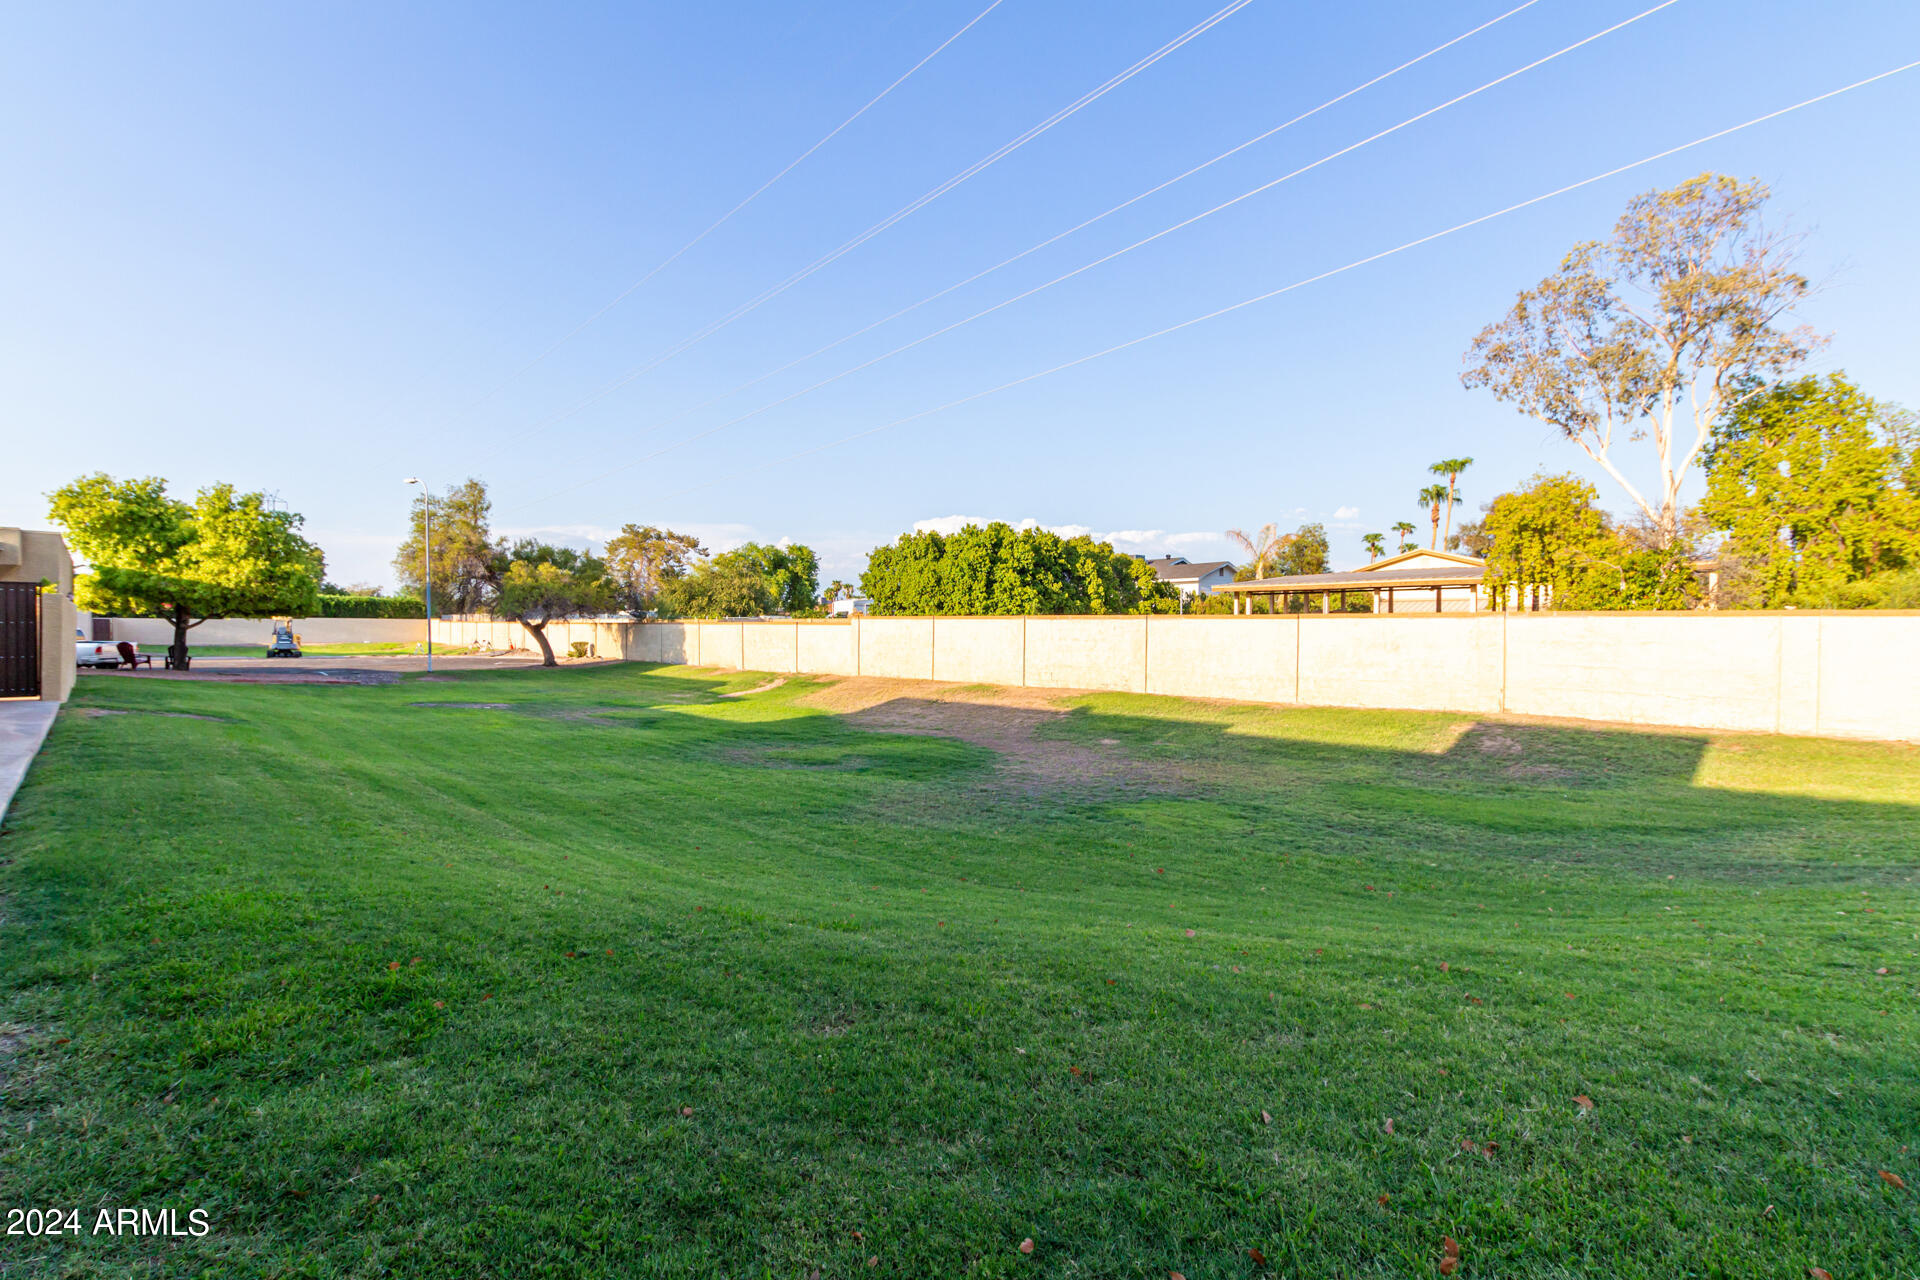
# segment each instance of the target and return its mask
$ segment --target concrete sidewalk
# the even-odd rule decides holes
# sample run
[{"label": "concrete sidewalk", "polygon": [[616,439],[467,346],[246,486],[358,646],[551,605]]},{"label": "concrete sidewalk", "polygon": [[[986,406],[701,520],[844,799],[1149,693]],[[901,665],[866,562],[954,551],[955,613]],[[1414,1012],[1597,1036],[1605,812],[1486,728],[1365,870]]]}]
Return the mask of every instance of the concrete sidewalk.
[{"label": "concrete sidewalk", "polygon": [[0,820],[4,817],[9,804],[55,719],[60,704],[53,701],[24,700],[0,700]]}]

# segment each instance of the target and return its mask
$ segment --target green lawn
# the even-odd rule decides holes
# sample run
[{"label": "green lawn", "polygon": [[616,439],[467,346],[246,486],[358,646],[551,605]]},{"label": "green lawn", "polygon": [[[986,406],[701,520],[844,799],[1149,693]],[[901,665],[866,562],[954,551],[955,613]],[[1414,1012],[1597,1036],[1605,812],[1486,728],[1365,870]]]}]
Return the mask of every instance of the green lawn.
[{"label": "green lawn", "polygon": [[[799,704],[811,681],[732,699],[765,677],[626,666],[465,674],[371,688],[88,680],[59,722],[0,837],[0,1201],[9,1206],[206,1210],[206,1237],[5,1239],[0,1273],[28,1275],[777,1276],[1434,1276],[1451,1236],[1465,1277],[1915,1277],[1920,1252],[1920,748],[1469,721],[1455,715],[1234,708],[1113,694],[1043,724],[1025,765],[954,738],[875,733]],[[1112,777],[1075,784],[1059,766],[1085,756],[1124,762]]]},{"label": "green lawn", "polygon": [[[424,650],[419,644],[375,642],[350,642],[326,644],[305,644],[301,646],[303,654],[311,656],[327,656],[408,654]],[[265,657],[268,645],[212,645],[190,644],[191,657]],[[161,652],[166,646],[151,647],[150,652]]]}]

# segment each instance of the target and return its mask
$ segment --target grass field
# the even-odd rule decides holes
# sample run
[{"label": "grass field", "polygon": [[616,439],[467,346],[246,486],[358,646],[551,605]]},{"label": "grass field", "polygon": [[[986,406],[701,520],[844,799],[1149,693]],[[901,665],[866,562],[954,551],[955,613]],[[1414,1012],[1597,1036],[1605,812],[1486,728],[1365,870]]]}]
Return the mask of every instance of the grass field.
[{"label": "grass field", "polygon": [[861,727],[972,722],[910,693],[851,718],[822,709],[840,690],[801,680],[736,698],[764,677],[622,666],[465,674],[380,687],[266,687],[159,681],[83,681],[0,835],[0,1198],[9,1206],[205,1210],[211,1233],[164,1242],[102,1235],[0,1241],[0,1271],[19,1275],[408,1276],[1412,1276],[1442,1274],[1443,1240],[1457,1241],[1461,1277],[1914,1277],[1920,1266],[1920,748],[1471,721],[1445,714],[1257,709],[1118,695],[988,713],[973,741]]},{"label": "grass field", "polygon": [[[364,642],[345,642],[341,643],[301,645],[303,654],[313,656],[326,656],[410,654],[422,649],[420,645],[407,643]],[[191,657],[265,657],[267,645],[211,645],[191,644],[190,651]],[[151,652],[162,652],[166,645],[149,647]]]}]

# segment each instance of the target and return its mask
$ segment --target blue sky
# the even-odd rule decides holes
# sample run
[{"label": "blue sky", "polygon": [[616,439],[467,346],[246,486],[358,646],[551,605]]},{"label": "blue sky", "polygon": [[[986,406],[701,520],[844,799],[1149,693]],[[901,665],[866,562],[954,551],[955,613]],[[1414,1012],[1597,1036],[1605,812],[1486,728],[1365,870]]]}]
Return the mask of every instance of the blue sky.
[{"label": "blue sky", "polygon": [[731,221],[544,360],[508,379],[948,38],[988,0],[839,4],[16,6],[0,46],[0,245],[1,524],[43,523],[46,491],[83,471],[165,475],[182,494],[219,479],[270,491],[305,516],[338,581],[387,581],[408,498],[403,477],[488,480],[500,531],[590,541],[630,520],[699,531],[716,547],[749,537],[810,542],[832,577],[857,572],[867,549],[925,521],[965,515],[1086,528],[1148,553],[1226,555],[1225,527],[1326,521],[1339,563],[1362,560],[1359,535],[1410,518],[1429,461],[1470,454],[1469,507],[1539,470],[1580,470],[1616,508],[1626,501],[1572,446],[1457,382],[1466,343],[1578,240],[1603,235],[1629,195],[1710,169],[1766,180],[1775,217],[1807,233],[1807,266],[1822,286],[1804,316],[1835,337],[1815,368],[1845,367],[1873,394],[1920,407],[1916,330],[1919,70],[1230,315],[832,449],[816,447],[1067,362],[1920,57],[1920,6],[1896,0],[1683,0],[1599,41],[1135,252],[742,423],[722,424],[1198,213],[1645,9],[1655,0],[1541,0],[1478,36],[1043,251],[715,405],[703,403],[1117,204],[1519,3],[1252,3],[1011,155],[743,318],[570,414],[573,408],[973,163],[1211,14],[1228,0],[1072,5],[1008,0]]}]

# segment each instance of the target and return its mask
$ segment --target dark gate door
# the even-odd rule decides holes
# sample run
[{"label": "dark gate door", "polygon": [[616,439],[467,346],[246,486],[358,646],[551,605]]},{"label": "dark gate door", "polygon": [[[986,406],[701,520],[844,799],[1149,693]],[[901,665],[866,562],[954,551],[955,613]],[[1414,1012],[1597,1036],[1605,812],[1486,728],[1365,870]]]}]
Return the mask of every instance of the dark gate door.
[{"label": "dark gate door", "polygon": [[0,583],[0,697],[38,697],[40,692],[38,642],[38,585],[33,583]]}]

